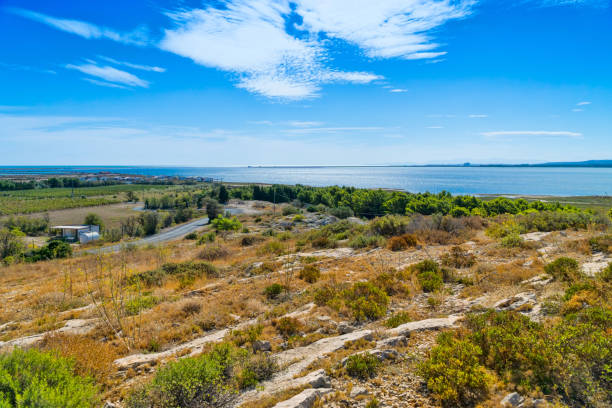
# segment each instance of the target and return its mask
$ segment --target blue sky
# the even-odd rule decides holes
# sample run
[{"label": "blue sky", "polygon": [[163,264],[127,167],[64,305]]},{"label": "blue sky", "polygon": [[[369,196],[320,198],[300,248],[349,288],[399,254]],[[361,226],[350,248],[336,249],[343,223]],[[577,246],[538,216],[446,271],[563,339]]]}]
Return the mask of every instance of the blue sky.
[{"label": "blue sky", "polygon": [[0,0],[0,165],[30,165],[75,164],[219,166],[232,165],[336,165],[479,162],[536,162],[566,160],[612,159],[612,6],[609,0],[233,0],[52,1]]}]

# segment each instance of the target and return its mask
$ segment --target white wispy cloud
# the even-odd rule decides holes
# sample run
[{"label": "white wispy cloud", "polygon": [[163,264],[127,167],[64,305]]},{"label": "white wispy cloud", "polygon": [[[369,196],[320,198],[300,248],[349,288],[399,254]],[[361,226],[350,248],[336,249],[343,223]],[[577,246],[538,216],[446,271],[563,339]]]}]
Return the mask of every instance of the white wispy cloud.
[{"label": "white wispy cloud", "polygon": [[390,89],[390,91],[388,92],[395,93],[404,93],[409,91],[407,89],[399,88],[393,88],[395,89]]},{"label": "white wispy cloud", "polygon": [[296,11],[303,19],[303,28],[313,33],[321,33],[329,37],[345,40],[358,46],[370,57],[383,58],[398,57],[408,59],[422,59],[435,58],[446,53],[442,51],[432,51],[439,47],[427,33],[451,20],[465,17],[469,15],[476,0],[380,0],[376,1],[366,0],[337,0],[333,1],[315,0],[296,0]]},{"label": "white wispy cloud", "polygon": [[382,131],[387,129],[385,127],[371,126],[349,126],[347,127],[308,127],[304,128],[292,129],[285,130],[286,133],[303,134],[329,134],[333,133],[354,132],[363,132]]},{"label": "white wispy cloud", "polygon": [[574,112],[582,112],[585,110],[580,108],[579,108],[575,108],[571,110]]},{"label": "white wispy cloud", "polygon": [[470,113],[469,118],[486,118],[489,116],[485,114],[471,114]]},{"label": "white wispy cloud", "polygon": [[146,88],[150,83],[130,73],[108,66],[101,66],[90,63],[78,65],[70,64],[65,65],[66,69],[76,70],[91,76],[99,78],[109,83],[123,85],[121,86],[140,87]]},{"label": "white wispy cloud", "polygon": [[526,131],[500,131],[484,132],[480,134],[486,137],[493,137],[516,136],[541,136],[560,137],[564,137],[579,138],[583,136],[582,133],[567,131],[538,131],[528,130]]},{"label": "white wispy cloud", "polygon": [[103,56],[98,56],[98,58],[107,62],[111,63],[115,65],[124,66],[129,68],[147,71],[162,73],[166,71],[166,69],[161,67],[144,65],[127,62],[123,61],[119,61],[109,57]]},{"label": "white wispy cloud", "polygon": [[87,22],[71,19],[60,18],[29,10],[18,8],[6,8],[9,12],[50,26],[60,30],[80,36],[87,39],[107,39],[126,44],[143,46],[149,43],[148,34],[146,28],[139,28],[130,32],[120,32],[112,29]]},{"label": "white wispy cloud", "polygon": [[427,129],[442,129],[445,127],[441,126],[428,126]]},{"label": "white wispy cloud", "polygon": [[287,123],[290,124],[288,125],[295,127],[311,127],[320,126],[324,123],[316,121],[291,121]]},{"label": "white wispy cloud", "polygon": [[56,71],[49,69],[34,67],[26,65],[16,64],[12,64],[0,62],[0,67],[16,71],[29,71],[41,73],[52,74],[56,74]]},{"label": "white wispy cloud", "polygon": [[592,103],[589,101],[582,101],[576,104],[578,106],[584,106],[589,105]]},{"label": "white wispy cloud", "polygon": [[[337,39],[357,46],[370,58],[400,58],[410,60],[422,59],[436,61],[446,53],[433,38],[432,31],[451,21],[469,16],[477,0],[338,0],[331,1],[313,0],[222,0],[199,8],[185,7],[165,12],[172,22],[172,26],[165,29],[161,41],[155,44],[149,40],[145,29],[123,32],[83,21],[56,17],[20,8],[8,9],[14,13],[82,37],[92,39],[107,39],[132,45],[154,45],[164,50],[190,59],[199,65],[219,69],[233,74],[236,86],[267,97],[287,99],[303,99],[317,96],[323,84],[338,82],[367,84],[384,78],[376,73],[341,71],[328,66],[330,59],[328,55],[329,39]],[[103,57],[106,62],[135,69],[163,72],[163,68],[125,62]],[[130,86],[144,86],[134,83]]]},{"label": "white wispy cloud", "polygon": [[117,84],[104,81],[102,81],[90,78],[82,78],[83,80],[99,86],[122,89],[128,89],[128,87]]},{"label": "white wispy cloud", "polygon": [[320,42],[314,39],[299,39],[287,33],[285,16],[292,11],[287,1],[244,0],[224,3],[222,8],[208,7],[201,9],[184,10],[168,14],[174,22],[175,27],[166,30],[160,48],[188,58],[201,65],[216,68],[237,74],[237,86],[265,96],[292,99],[298,99],[316,96],[323,82],[340,82],[369,83],[382,77],[364,72],[342,72],[328,69],[323,63],[325,51]]},{"label": "white wispy cloud", "polygon": [[579,6],[602,7],[609,7],[610,4],[608,0],[524,0],[523,3],[536,3],[541,6],[545,7],[564,6]]}]

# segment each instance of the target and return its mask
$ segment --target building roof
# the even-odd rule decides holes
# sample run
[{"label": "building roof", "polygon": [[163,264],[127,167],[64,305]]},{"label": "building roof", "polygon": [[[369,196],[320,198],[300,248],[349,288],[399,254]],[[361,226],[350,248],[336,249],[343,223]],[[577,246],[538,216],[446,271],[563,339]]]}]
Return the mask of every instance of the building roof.
[{"label": "building roof", "polygon": [[71,229],[76,230],[87,229],[90,227],[86,225],[60,225],[58,226],[52,226],[51,229]]}]

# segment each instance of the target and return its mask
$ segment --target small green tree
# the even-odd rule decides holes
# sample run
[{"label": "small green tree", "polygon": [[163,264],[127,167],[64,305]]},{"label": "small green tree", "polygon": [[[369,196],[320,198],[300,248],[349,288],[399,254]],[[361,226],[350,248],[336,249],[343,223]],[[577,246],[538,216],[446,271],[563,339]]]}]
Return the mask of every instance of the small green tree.
[{"label": "small green tree", "polygon": [[94,225],[99,226],[100,230],[100,232],[102,232],[104,228],[104,223],[100,216],[94,213],[91,213],[87,214],[84,220],[84,224],[87,225]]},{"label": "small green tree", "polygon": [[17,229],[10,230],[6,228],[2,228],[4,229],[0,229],[0,260],[10,257],[14,259],[21,257],[23,255],[25,247],[22,238],[26,235]]},{"label": "small green tree", "polygon": [[237,231],[242,228],[242,224],[238,221],[236,217],[227,218],[220,215],[212,221],[213,227],[218,231]]},{"label": "small green tree", "polygon": [[228,202],[229,198],[229,194],[226,187],[223,185],[221,185],[219,191],[219,202],[224,204]]},{"label": "small green tree", "polygon": [[211,222],[217,218],[222,212],[223,209],[219,202],[213,199],[208,199],[206,202],[206,209],[207,215],[210,221]]},{"label": "small green tree", "polygon": [[140,215],[139,220],[145,235],[153,235],[159,231],[160,221],[160,215],[156,212],[152,211],[148,211]]}]

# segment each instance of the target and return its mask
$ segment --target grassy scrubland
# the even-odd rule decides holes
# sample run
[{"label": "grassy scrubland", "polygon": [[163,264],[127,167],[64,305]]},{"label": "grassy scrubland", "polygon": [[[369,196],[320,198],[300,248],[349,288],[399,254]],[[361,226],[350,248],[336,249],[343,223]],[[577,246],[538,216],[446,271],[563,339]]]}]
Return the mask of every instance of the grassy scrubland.
[{"label": "grassy scrubland", "polygon": [[[271,407],[309,387],[292,383],[299,377],[321,368],[333,379],[334,390],[315,406],[391,406],[407,400],[421,407],[497,407],[506,394],[517,391],[529,406],[562,407],[608,407],[612,402],[612,265],[612,224],[605,214],[560,204],[493,199],[336,188],[274,187],[245,186],[226,190],[227,198],[260,199],[250,204],[251,213],[229,218],[222,216],[198,233],[159,247],[126,247],[120,252],[98,256],[87,255],[29,263],[19,262],[0,268],[0,341],[16,341],[0,346],[0,403],[6,406],[95,407],[107,399],[128,408],[193,406],[226,407],[241,401],[243,407]],[[148,207],[175,214],[180,209],[206,207],[225,195],[218,187],[204,191],[198,188],[149,194]],[[405,338],[389,331],[407,324],[451,315],[462,316],[453,327],[414,332]],[[332,341],[344,333],[352,333],[356,338],[318,357],[315,345],[321,340]],[[286,202],[274,208],[268,201],[270,192]],[[289,383],[271,393],[260,391],[281,383],[287,374]],[[366,387],[369,394],[351,398],[352,389]],[[37,381],[22,367],[39,367]],[[20,339],[39,334],[39,340],[25,344]],[[87,330],[64,329],[85,322]],[[381,350],[391,357],[380,358],[371,351]],[[376,342],[394,340],[381,349]],[[313,356],[297,370],[291,368]]]}]

